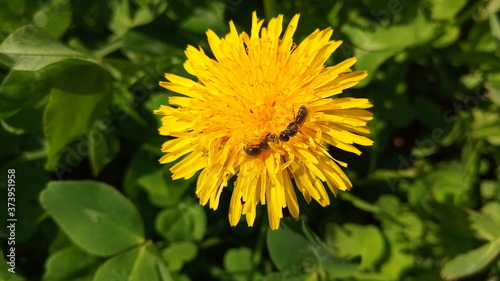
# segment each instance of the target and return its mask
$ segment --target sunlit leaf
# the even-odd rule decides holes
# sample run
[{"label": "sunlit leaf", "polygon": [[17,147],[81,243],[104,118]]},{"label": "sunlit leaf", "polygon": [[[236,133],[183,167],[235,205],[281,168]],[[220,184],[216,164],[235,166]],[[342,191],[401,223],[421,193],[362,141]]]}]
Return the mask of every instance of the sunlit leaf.
[{"label": "sunlit leaf", "polygon": [[[173,280],[164,263],[156,255],[152,246],[141,246],[115,256],[102,264],[95,274],[93,281],[126,280],[135,280],[162,281],[168,281]],[[135,279],[131,279],[132,276]]]},{"label": "sunlit leaf", "polygon": [[100,260],[94,256],[92,256],[82,250],[72,246],[73,247],[68,247],[51,254],[47,261],[45,266],[46,270],[44,276],[44,280],[48,281],[85,280],[92,280],[92,271],[89,269],[97,267],[100,263]]},{"label": "sunlit leaf", "polygon": [[470,218],[472,223],[471,227],[476,230],[479,236],[490,241],[497,240],[500,236],[500,204],[496,202],[491,202],[483,207],[483,209],[481,212],[469,211]]},{"label": "sunlit leaf", "polygon": [[466,0],[435,0],[431,2],[432,6],[431,10],[432,18],[438,20],[449,20],[453,19],[460,10],[467,4]]},{"label": "sunlit leaf", "polygon": [[361,257],[360,269],[374,269],[377,264],[381,261],[386,249],[384,238],[379,229],[373,226],[364,226],[353,224],[346,224],[341,227],[336,227],[333,236],[332,244],[337,245],[335,251],[341,256],[347,258],[352,258],[357,256]]},{"label": "sunlit leaf", "polygon": [[72,241],[77,245],[93,255],[108,256],[144,242],[144,231],[141,218],[134,205],[114,188],[106,184],[92,181],[62,181],[58,182],[50,182],[47,188],[41,193],[40,200],[42,205]]},{"label": "sunlit leaf", "polygon": [[196,257],[198,250],[197,245],[190,241],[180,241],[178,242],[174,242],[169,245],[166,249],[162,251],[162,256],[171,271],[180,271],[183,265],[188,262],[192,260]]},{"label": "sunlit leaf", "polygon": [[490,263],[499,255],[500,251],[500,238],[492,242],[486,244],[478,248],[463,254],[459,255],[445,264],[441,271],[441,275],[448,280],[453,280],[473,274],[478,272],[486,267]]},{"label": "sunlit leaf", "polygon": [[11,34],[0,46],[0,61],[15,70],[33,71],[38,70],[50,64],[67,59],[79,59],[92,62],[96,62],[92,57],[74,50],[62,44],[43,31],[33,26],[26,26]]}]

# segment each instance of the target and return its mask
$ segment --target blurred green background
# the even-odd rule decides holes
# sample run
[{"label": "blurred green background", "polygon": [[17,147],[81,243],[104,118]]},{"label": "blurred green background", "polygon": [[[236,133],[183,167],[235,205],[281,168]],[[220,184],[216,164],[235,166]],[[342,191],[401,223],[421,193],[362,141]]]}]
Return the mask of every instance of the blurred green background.
[{"label": "blurred green background", "polygon": [[[500,139],[500,1],[430,0],[273,1],[145,0],[72,1],[64,0],[0,0],[0,158],[1,226],[8,220],[7,198],[15,197],[15,274],[8,272],[11,249],[7,239],[12,233],[5,226],[0,229],[4,262],[0,262],[0,280],[142,280],[271,280],[477,280],[500,281],[500,189],[499,185]],[[317,28],[334,27],[333,39],[345,41],[328,62],[329,66],[356,55],[356,69],[368,70],[370,75],[355,88],[345,92],[342,96],[367,97],[373,102],[374,120],[370,124],[375,145],[364,149],[361,157],[332,149],[333,156],[350,164],[346,170],[354,185],[352,192],[342,192],[327,208],[301,200],[301,219],[283,219],[279,230],[270,232],[265,207],[259,210],[255,226],[248,228],[243,220],[237,227],[229,227],[227,214],[231,189],[224,191],[217,212],[198,205],[194,191],[196,179],[172,181],[168,165],[159,165],[160,147],[166,138],[158,135],[159,118],[151,113],[172,94],[157,85],[166,71],[188,77],[182,66],[186,45],[200,46],[210,55],[205,33],[209,27],[222,37],[228,32],[228,21],[233,19],[239,31],[249,31],[253,11],[266,20],[284,13],[286,25],[295,13],[302,14],[294,40],[298,43]],[[8,194],[8,175],[15,174],[15,190]]]}]

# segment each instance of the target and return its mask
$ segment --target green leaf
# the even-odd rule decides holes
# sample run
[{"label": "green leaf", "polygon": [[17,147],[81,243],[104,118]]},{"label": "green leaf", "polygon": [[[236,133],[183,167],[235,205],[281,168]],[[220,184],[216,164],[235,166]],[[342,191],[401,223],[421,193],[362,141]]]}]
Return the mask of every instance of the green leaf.
[{"label": "green leaf", "polygon": [[500,121],[500,114],[497,112],[481,110],[475,110],[471,112],[473,112],[474,120],[470,134],[473,137],[479,139],[485,139],[493,145],[500,145],[500,127],[497,125]]},{"label": "green leaf", "polygon": [[[470,203],[469,191],[471,188],[471,182],[463,178],[463,171],[464,167],[459,163],[455,161],[455,162],[434,166],[434,170],[425,177],[425,182],[430,186],[430,190],[435,200],[441,203],[450,203],[459,205]],[[418,149],[423,149],[428,145],[423,141]],[[432,141],[428,143],[431,144]]]},{"label": "green leaf", "polygon": [[384,194],[377,200],[376,205],[379,209],[380,213],[394,217],[401,213],[401,201],[395,196],[391,194]]},{"label": "green leaf", "polygon": [[382,265],[380,271],[385,274],[392,277],[394,281],[395,280],[401,280],[404,273],[414,266],[415,259],[409,248],[405,237],[402,236],[399,232],[399,230],[389,231],[385,230],[384,234],[388,243],[388,247],[389,251],[388,258]]},{"label": "green leaf", "polygon": [[343,192],[339,194],[342,198],[343,200],[350,201],[355,207],[365,211],[367,212],[376,213],[379,211],[379,208],[375,205],[360,198],[348,192]]},{"label": "green leaf", "polygon": [[166,249],[162,251],[162,255],[168,266],[170,270],[175,272],[180,271],[185,263],[189,262],[195,258],[198,252],[197,245],[190,241],[181,241],[179,242],[174,242],[169,245]]},{"label": "green leaf", "polygon": [[500,251],[500,238],[492,242],[486,244],[478,248],[463,254],[457,256],[453,259],[447,262],[444,266],[441,271],[441,276],[446,279],[453,280],[468,276],[478,272],[482,270],[486,267],[499,255]]},{"label": "green leaf", "polygon": [[411,44],[408,40],[399,40],[403,34],[407,34],[412,31],[408,27],[402,26],[396,26],[388,28],[377,28],[375,32],[371,33],[366,29],[359,28],[351,24],[347,23],[342,26],[342,30],[351,40],[354,45],[354,54],[358,61],[355,66],[357,70],[367,70],[370,75],[359,83],[364,84],[369,83],[365,80],[371,80],[373,77],[376,69],[384,62],[395,54]]},{"label": "green leaf", "polygon": [[500,106],[500,71],[495,72],[491,73],[490,74],[486,76],[486,80],[485,85],[486,89],[489,91],[491,99],[497,106]]},{"label": "green leaf", "polygon": [[[168,55],[172,56],[175,53],[179,53],[179,49],[169,45],[163,41],[158,38],[152,37],[134,30],[126,32],[123,38],[123,50],[127,56],[132,61],[143,63]],[[143,42],[148,42],[148,44],[144,44]]]},{"label": "green leaf", "polygon": [[[398,25],[386,27],[378,26],[373,33],[366,28],[361,28],[349,23],[343,24],[341,28],[342,32],[346,34],[350,39],[354,46],[354,54],[358,61],[354,67],[358,70],[367,70],[370,75],[359,83],[359,88],[369,83],[375,76],[376,71],[380,65],[409,46],[423,44],[430,40],[435,33],[436,23],[428,22],[422,12],[419,12],[412,22],[406,25]],[[405,37],[405,41],[400,39]]]},{"label": "green leaf", "polygon": [[33,21],[37,27],[41,27],[45,30],[52,36],[56,38],[60,37],[64,34],[71,23],[72,15],[71,11],[70,2],[68,1],[53,0],[43,3],[44,2],[39,2],[40,9],[34,13],[33,17]]},{"label": "green leaf", "polygon": [[153,7],[149,7],[145,5],[140,5],[135,12],[130,6],[128,0],[112,0],[111,3],[113,13],[108,25],[111,30],[118,36],[125,34],[129,29],[146,24],[154,20],[157,15],[162,13],[167,6],[165,2],[159,3],[154,3],[158,5],[153,5]]},{"label": "green leaf", "polygon": [[45,265],[44,280],[49,281],[58,281],[75,280],[81,281],[86,280],[91,281],[93,273],[90,269],[96,267],[101,263],[100,260],[73,246],[71,247],[64,248],[50,255]]},{"label": "green leaf", "polygon": [[355,276],[355,280],[358,281],[394,281],[395,279],[387,275],[387,274],[375,272],[358,272]]},{"label": "green leaf", "polygon": [[173,280],[164,263],[156,256],[154,246],[141,246],[114,257],[108,260],[99,268],[94,277],[93,281],[127,280],[128,281],[136,280],[153,281],[168,281]]},{"label": "green leaf", "polygon": [[147,174],[138,178],[137,183],[147,192],[149,199],[154,206],[163,207],[178,203],[189,187],[192,186],[193,180],[173,180],[171,172],[167,169],[173,165],[167,164],[167,167],[163,167],[158,164],[156,171]]},{"label": "green leaf", "polygon": [[478,234],[482,238],[492,241],[496,240],[500,238],[500,204],[497,202],[492,202],[485,205],[480,213],[470,210],[469,213],[470,219],[472,223],[471,226]]},{"label": "green leaf", "polygon": [[423,237],[425,233],[425,227],[424,223],[421,218],[414,213],[410,212],[401,212],[395,219],[400,223],[402,230],[405,235],[412,243],[420,241]]},{"label": "green leaf", "polygon": [[338,279],[331,279],[334,280],[350,280],[349,277],[355,276],[361,272],[359,268],[359,264],[355,262],[349,262],[344,260],[340,260],[329,258],[322,262],[323,269],[327,272],[329,277]]},{"label": "green leaf", "polygon": [[232,274],[236,280],[248,280],[249,273],[251,272],[253,268],[252,256],[252,252],[249,248],[243,247],[241,248],[235,248],[228,250],[224,256],[224,267],[226,271]]},{"label": "green leaf", "polygon": [[320,261],[326,260],[330,255],[322,243],[321,244],[315,234],[309,230],[302,220],[284,219],[281,223],[280,228],[272,231],[268,231],[267,236],[267,244],[270,256],[277,268],[283,271],[292,268],[299,268],[306,263],[314,263],[318,265]]},{"label": "green leaf", "polygon": [[446,26],[444,31],[442,35],[434,41],[433,40],[432,46],[435,48],[444,48],[449,46],[459,39],[460,34],[460,30],[459,26]]},{"label": "green leaf", "polygon": [[33,107],[50,92],[51,78],[47,73],[47,71],[39,70],[41,71],[22,71],[12,70],[4,79],[0,87],[0,118],[6,118],[13,115],[24,107]]},{"label": "green leaf", "polygon": [[179,204],[179,206],[175,208],[164,209],[157,217],[155,224],[156,231],[164,237],[172,241],[196,241],[200,240],[204,237],[206,230],[206,215],[203,208],[198,205],[191,205]]},{"label": "green leaf", "polygon": [[471,227],[471,222],[469,216],[462,207],[457,207],[450,204],[441,204],[434,201],[425,202],[424,207],[427,209],[426,212],[432,215],[433,220],[426,220],[427,229],[426,234],[425,241],[433,245],[433,251],[440,256],[444,256],[451,257],[467,251],[471,249],[477,245],[477,239],[475,234]]},{"label": "green leaf", "polygon": [[9,67],[15,70],[32,71],[38,70],[50,64],[63,60],[71,58],[84,60],[97,63],[93,58],[69,48],[53,38],[45,32],[33,26],[26,26],[11,34],[0,46],[0,60]]},{"label": "green leaf", "polygon": [[[133,198],[137,197],[140,192],[142,192],[141,187],[139,184],[138,179],[148,174],[153,173],[159,168],[158,157],[148,152],[143,149],[139,149],[132,158],[129,165],[124,177],[123,176],[123,181],[124,191],[129,197]],[[157,188],[161,190],[165,187],[161,186]],[[158,193],[164,193],[159,191]]]},{"label": "green leaf", "polygon": [[18,112],[14,115],[2,120],[4,127],[13,133],[22,135],[27,134],[41,135],[43,132],[43,118],[44,110],[41,106],[37,108],[33,108],[25,107]]},{"label": "green leaf", "polygon": [[183,30],[195,33],[204,34],[209,28],[213,30],[217,33],[222,33],[226,29],[226,25],[224,22],[224,13],[226,6],[223,2],[210,2],[210,3],[208,8],[202,7],[196,7],[193,12],[191,16],[183,20],[180,26]]},{"label": "green leaf", "polygon": [[[9,265],[8,261],[3,258],[10,254],[10,252],[3,252],[0,248],[0,255],[2,256],[0,264],[0,280],[17,281],[25,281],[27,280],[23,278],[21,273],[16,269],[14,264],[14,269],[12,269],[11,265]],[[9,271],[10,270],[14,270],[14,273]]]},{"label": "green leaf", "polygon": [[144,231],[141,218],[133,204],[115,189],[107,184],[90,181],[62,181],[60,182],[50,182],[45,190],[41,193],[40,200],[42,205],[53,218],[60,227],[75,244],[92,254],[102,256],[108,256],[144,242]]},{"label": "green leaf", "polygon": [[[101,128],[95,128],[89,133],[88,140],[90,144],[90,153],[89,158],[93,176],[97,176],[105,166],[115,158],[119,151],[119,142],[116,136],[112,132],[115,127],[108,127],[109,124],[102,124]],[[105,119],[110,123],[112,121],[109,119]]]},{"label": "green leaf", "polygon": [[113,31],[115,34],[120,35],[124,34],[126,31],[132,27],[132,24],[130,16],[130,10],[129,1],[125,0],[111,0],[111,5],[113,13],[108,25],[109,29]]},{"label": "green leaf", "polygon": [[[93,125],[103,114],[111,102],[111,82],[110,84],[111,77],[101,68],[95,65],[76,65],[67,68],[57,79],[54,86],[49,103],[46,108],[44,121],[45,127],[45,134],[47,138],[49,146],[49,153],[47,161],[47,169],[54,169],[64,148],[72,141],[84,133],[89,134]],[[81,159],[89,154],[89,144],[87,140],[83,140],[79,145],[86,148],[77,149],[78,157]]]},{"label": "green leaf", "polygon": [[332,242],[334,245],[338,245],[335,252],[341,257],[350,258],[358,256],[361,256],[360,269],[364,269],[373,270],[380,261],[385,253],[386,247],[383,235],[382,234],[379,229],[374,226],[365,226],[353,224],[346,224],[341,227],[334,228],[334,236]]},{"label": "green leaf", "polygon": [[498,45],[499,42],[500,44],[500,21],[498,15],[499,14],[493,13],[489,15],[489,21],[491,30],[491,34],[496,40]]},{"label": "green leaf", "polygon": [[431,8],[431,17],[436,20],[452,20],[461,9],[467,4],[467,0],[433,0]]}]

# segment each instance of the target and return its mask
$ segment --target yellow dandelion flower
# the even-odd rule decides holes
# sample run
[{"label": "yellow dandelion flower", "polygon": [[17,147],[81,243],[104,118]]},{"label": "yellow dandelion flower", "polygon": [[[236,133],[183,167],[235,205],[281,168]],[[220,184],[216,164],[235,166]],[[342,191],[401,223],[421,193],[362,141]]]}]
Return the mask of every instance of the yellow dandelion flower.
[{"label": "yellow dandelion flower", "polygon": [[271,19],[266,28],[253,12],[251,33],[239,33],[230,21],[230,33],[221,39],[211,30],[207,31],[208,42],[215,58],[208,57],[203,50],[189,45],[185,51],[187,59],[184,65],[187,72],[197,77],[198,82],[172,74],[164,75],[169,82],[159,82],[162,87],[183,95],[169,97],[170,106],[163,105],[153,113],[164,115],[159,134],[174,137],[163,144],[162,151],[166,154],[160,159],[160,163],[168,163],[184,157],[171,168],[174,179],[193,177],[201,169],[197,183],[196,193],[202,206],[208,203],[211,209],[217,209],[221,193],[232,177],[236,176],[229,211],[229,221],[232,226],[237,225],[243,213],[250,227],[254,224],[257,204],[267,205],[269,221],[272,229],[277,229],[286,207],[294,218],[300,214],[294,184],[308,203],[313,199],[325,207],[330,201],[324,183],[335,196],[338,190],[349,190],[352,185],[339,166],[347,165],[331,157],[325,143],[356,154],[361,153],[353,144],[369,146],[373,142],[362,135],[370,132],[365,123],[372,118],[372,114],[362,109],[372,107],[368,99],[352,98],[331,98],[344,90],[353,86],[368,75],[365,71],[351,71],[350,67],[357,61],[353,57],[328,68],[324,63],[342,42],[330,40],[332,29],[316,30],[298,45],[294,43],[292,37],[297,27],[299,15],[294,16],[281,37],[283,16]]}]

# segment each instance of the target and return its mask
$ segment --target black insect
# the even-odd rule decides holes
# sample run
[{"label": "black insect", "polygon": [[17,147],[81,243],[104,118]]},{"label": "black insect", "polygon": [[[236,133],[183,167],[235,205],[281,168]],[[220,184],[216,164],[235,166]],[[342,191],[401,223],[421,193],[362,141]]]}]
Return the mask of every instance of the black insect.
[{"label": "black insect", "polygon": [[287,142],[289,141],[291,137],[295,136],[298,132],[299,130],[299,126],[303,124],[304,123],[306,119],[308,114],[308,110],[306,106],[305,105],[301,105],[298,111],[294,121],[288,124],[287,127],[284,131],[280,132],[279,135],[278,139],[282,142]]},{"label": "black insect", "polygon": [[257,144],[253,144],[248,146],[243,149],[246,154],[254,157],[259,155],[263,150],[267,150],[271,148],[269,147],[268,143],[271,142],[275,142],[276,138],[275,134],[267,133],[265,137],[261,142]]},{"label": "black insect", "polygon": [[305,105],[301,105],[295,117],[295,120],[287,125],[287,128],[283,131],[279,133],[278,137],[274,134],[268,132],[262,141],[256,144],[249,145],[243,148],[244,152],[248,155],[253,157],[257,156],[264,150],[270,150],[269,142],[276,142],[276,138],[277,139],[282,142],[287,142],[298,133],[300,124],[301,126],[306,120],[308,114],[308,110]]}]

